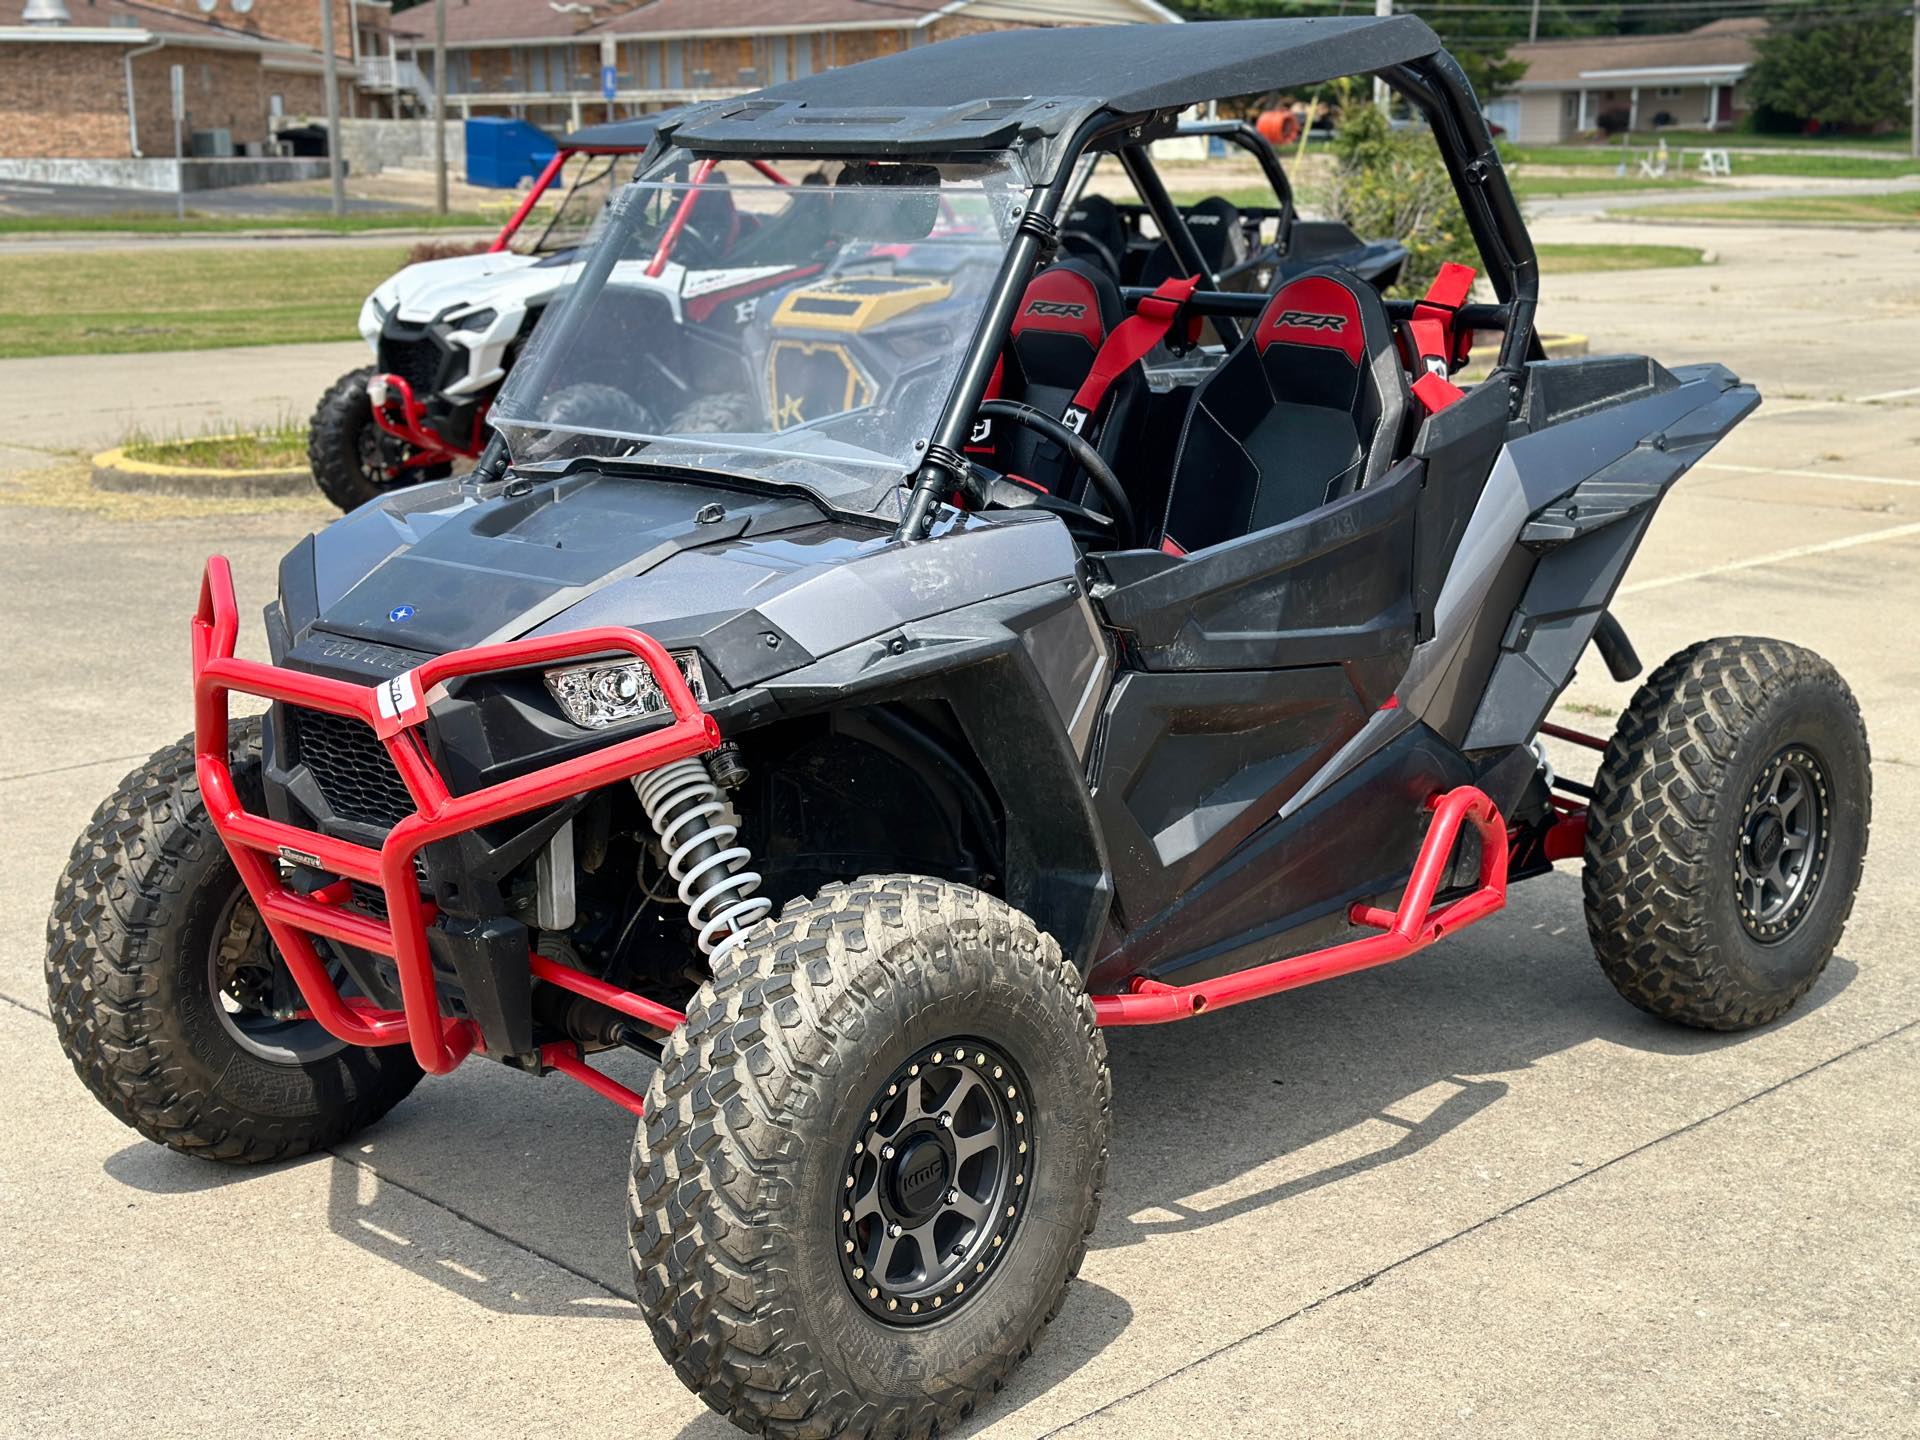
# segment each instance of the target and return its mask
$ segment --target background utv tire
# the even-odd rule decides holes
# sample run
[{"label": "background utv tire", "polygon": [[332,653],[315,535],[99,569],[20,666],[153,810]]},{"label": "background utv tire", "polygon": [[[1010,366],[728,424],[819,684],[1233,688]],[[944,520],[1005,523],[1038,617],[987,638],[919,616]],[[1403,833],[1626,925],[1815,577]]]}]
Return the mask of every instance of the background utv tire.
[{"label": "background utv tire", "polygon": [[369,366],[345,374],[322,396],[309,425],[308,456],[315,481],[326,498],[344,511],[350,511],[387,490],[442,478],[451,473],[450,461],[412,468],[389,480],[383,466],[406,456],[407,444],[377,427],[366,388],[377,367]]},{"label": "background utv tire", "polygon": [[[209,964],[240,887],[239,876],[210,823],[198,789],[190,741],[160,749],[101,805],[77,843],[58,886],[48,926],[47,981],[55,1029],[79,1076],[108,1110],[146,1137],[185,1153],[239,1164],[284,1159],[329,1146],[380,1118],[413,1088],[422,1074],[407,1046],[364,1049],[338,1044],[308,1021],[286,1033],[307,1038],[308,1061],[268,1059],[248,1048],[220,1016]],[[259,720],[253,717],[233,724],[231,742],[236,784],[249,807],[258,805]]]},{"label": "background utv tire", "polygon": [[[1054,1314],[1085,1253],[1105,1183],[1111,1099],[1104,1044],[1077,974],[1030,919],[968,887],[908,876],[829,886],[815,899],[795,901],[721,960],[666,1046],[635,1145],[629,1237],[641,1302],[661,1351],[689,1387],[744,1429],[779,1436],[877,1435],[918,1438],[951,1427],[1000,1386]],[[856,1281],[845,1224],[858,1203],[853,1171],[879,1172],[881,1147],[856,1150],[899,1086],[898,1105],[935,1088],[936,1058],[981,1067],[975,1098],[990,1093],[1023,1139],[1003,1152],[1025,1169],[1003,1183],[978,1251],[954,1243],[957,1268],[939,1301],[902,1299],[896,1310]],[[910,1145],[929,1146],[927,1133],[902,1143],[895,1181],[921,1184]],[[952,1199],[974,1171],[955,1171],[955,1190],[938,1180],[933,1204]]]},{"label": "background utv tire", "polygon": [[[1868,743],[1856,701],[1831,664],[1810,651],[1775,640],[1742,637],[1705,641],[1666,660],[1637,692],[1605,752],[1588,815],[1583,883],[1589,932],[1606,975],[1626,999],[1653,1015],[1708,1030],[1740,1030],[1765,1024],[1783,1013],[1811,987],[1831,958],[1852,908],[1868,840],[1871,792]],[[1811,868],[1801,872],[1782,848],[1787,827],[1799,832],[1790,844]],[[1799,884],[1776,885],[1759,878],[1770,872],[1798,876]],[[1784,829],[1775,791],[1787,797]]]}]

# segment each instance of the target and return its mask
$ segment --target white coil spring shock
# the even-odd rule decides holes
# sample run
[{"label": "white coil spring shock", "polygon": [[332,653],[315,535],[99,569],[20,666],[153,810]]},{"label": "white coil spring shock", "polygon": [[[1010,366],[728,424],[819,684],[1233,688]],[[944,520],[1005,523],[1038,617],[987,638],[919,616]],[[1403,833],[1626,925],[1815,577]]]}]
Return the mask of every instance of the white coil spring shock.
[{"label": "white coil spring shock", "polygon": [[702,759],[689,757],[633,778],[635,790],[668,855],[667,867],[697,935],[697,943],[709,960],[718,959],[737,943],[746,930],[771,911],[772,900],[755,894],[761,883],[760,874],[744,867],[752,857],[747,847],[732,845],[739,828],[727,820],[728,807]]}]

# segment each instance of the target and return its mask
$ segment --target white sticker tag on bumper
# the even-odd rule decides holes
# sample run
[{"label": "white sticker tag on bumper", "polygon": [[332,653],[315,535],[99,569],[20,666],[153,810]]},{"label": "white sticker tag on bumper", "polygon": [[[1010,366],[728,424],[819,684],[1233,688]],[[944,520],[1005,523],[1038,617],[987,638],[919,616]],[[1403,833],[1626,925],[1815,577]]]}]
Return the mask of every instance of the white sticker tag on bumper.
[{"label": "white sticker tag on bumper", "polygon": [[379,710],[382,716],[389,719],[399,719],[409,714],[418,707],[419,699],[413,672],[409,670],[393,676],[379,685],[377,701]]}]

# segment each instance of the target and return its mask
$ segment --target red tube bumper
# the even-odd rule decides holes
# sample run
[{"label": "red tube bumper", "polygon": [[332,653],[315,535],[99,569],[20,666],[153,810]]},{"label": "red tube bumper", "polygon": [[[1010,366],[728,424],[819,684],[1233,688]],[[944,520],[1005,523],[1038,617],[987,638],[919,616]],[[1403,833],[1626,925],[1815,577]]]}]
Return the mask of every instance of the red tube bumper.
[{"label": "red tube bumper", "polygon": [[[192,633],[196,770],[208,812],[313,1015],[332,1035],[360,1047],[408,1043],[425,1071],[445,1074],[478,1045],[473,1024],[442,1015],[426,937],[431,907],[420,895],[413,859],[424,846],[457,833],[526,812],[716,748],[721,737],[661,644],[637,630],[603,627],[452,652],[370,687],[234,658],[238,619],[229,564],[218,555],[208,561]],[[451,795],[432,761],[420,731],[434,687],[456,677],[616,653],[634,656],[650,667],[675,717],[667,727],[461,796]],[[416,807],[375,850],[248,812],[236,792],[228,759],[228,696],[235,692],[358,719],[383,743]],[[404,1008],[394,1012],[340,994],[312,943],[317,936],[393,958]],[[596,999],[660,1029],[671,1029],[684,1018],[679,1012],[537,956],[529,958],[535,977]],[[345,885],[301,895],[281,883],[281,859],[382,888],[389,919],[384,921],[343,908]],[[577,1078],[583,1062],[550,1046],[549,1064]]]},{"label": "red tube bumper", "polygon": [[[1096,1021],[1103,1026],[1156,1024],[1174,1021],[1404,958],[1437,940],[1504,907],[1510,846],[1505,826],[1495,804],[1476,787],[1462,786],[1434,800],[1434,816],[1398,909],[1391,912],[1364,906],[1353,907],[1351,921],[1384,932],[1189,986],[1171,986],[1139,976],[1128,993],[1092,996]],[[1435,909],[1432,903],[1463,824],[1471,823],[1482,841],[1480,871],[1474,890]]]},{"label": "red tube bumper", "polygon": [[425,408],[416,396],[409,382],[399,375],[385,373],[375,377],[375,384],[384,390],[384,394],[374,391],[370,393],[372,415],[376,424],[383,430],[408,444],[413,452],[398,464],[395,474],[431,465],[456,457],[472,458],[479,455],[485,444],[485,405],[476,412],[471,432],[464,443],[455,444],[427,424]]}]

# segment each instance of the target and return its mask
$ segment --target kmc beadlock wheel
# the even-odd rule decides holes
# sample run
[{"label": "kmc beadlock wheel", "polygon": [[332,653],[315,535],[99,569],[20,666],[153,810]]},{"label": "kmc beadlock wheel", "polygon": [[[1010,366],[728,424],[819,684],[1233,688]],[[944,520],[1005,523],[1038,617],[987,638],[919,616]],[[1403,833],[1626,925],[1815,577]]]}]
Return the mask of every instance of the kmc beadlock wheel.
[{"label": "kmc beadlock wheel", "polygon": [[[337,1142],[376,1120],[410,1092],[422,1074],[407,1046],[364,1049],[346,1045],[298,1013],[299,999],[201,801],[191,744],[185,741],[158,751],[101,805],[73,849],[49,918],[46,974],[52,1015],[59,1039],[81,1079],[110,1112],[151,1140],[205,1158],[244,1163],[287,1159]],[[235,785],[250,806],[259,807],[259,720],[251,717],[232,725],[230,747]]]},{"label": "kmc beadlock wheel", "polygon": [[832,886],[758,927],[720,962],[667,1045],[634,1149],[630,1242],[641,1302],[661,1351],[692,1390],[744,1429],[784,1436],[926,1436],[968,1415],[1030,1350],[1079,1266],[1096,1219],[1106,1169],[1111,1097],[1103,1042],[1077,975],[1026,916],[970,888],[909,876]]},{"label": "kmc beadlock wheel", "polygon": [[1855,699],[1832,666],[1816,654],[1777,640],[1738,638],[1706,641],[1671,658],[1650,676],[1622,717],[1604,757],[1588,819],[1584,876],[1588,927],[1603,969],[1624,997],[1654,1015],[1703,1028],[1738,1031],[1775,1020],[1812,986],[1833,955],[1851,910],[1867,845],[1872,795],[1868,743]]}]

